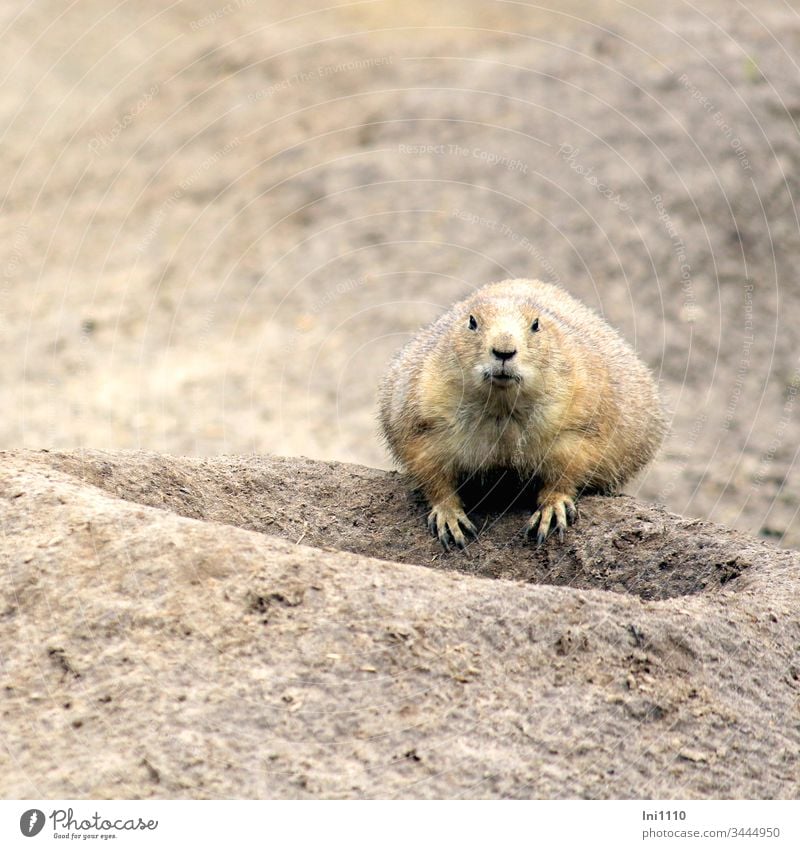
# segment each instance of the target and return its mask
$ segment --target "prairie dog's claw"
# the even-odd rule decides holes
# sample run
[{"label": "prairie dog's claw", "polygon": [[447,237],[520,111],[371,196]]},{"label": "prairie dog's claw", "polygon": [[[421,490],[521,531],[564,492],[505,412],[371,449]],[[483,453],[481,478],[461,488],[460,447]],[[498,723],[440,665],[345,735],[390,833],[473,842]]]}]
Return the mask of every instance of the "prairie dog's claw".
[{"label": "prairie dog's claw", "polygon": [[465,533],[473,538],[477,536],[477,530],[461,508],[443,504],[438,504],[433,506],[428,518],[428,527],[432,534],[438,538],[444,550],[449,551],[451,541],[460,549],[466,548],[467,542]]},{"label": "prairie dog's claw", "polygon": [[529,539],[535,532],[537,546],[542,546],[553,529],[558,533],[559,541],[563,541],[565,532],[569,524],[573,524],[577,518],[578,514],[577,508],[572,498],[564,493],[553,493],[541,498],[537,509],[530,518],[526,526],[526,535]]}]

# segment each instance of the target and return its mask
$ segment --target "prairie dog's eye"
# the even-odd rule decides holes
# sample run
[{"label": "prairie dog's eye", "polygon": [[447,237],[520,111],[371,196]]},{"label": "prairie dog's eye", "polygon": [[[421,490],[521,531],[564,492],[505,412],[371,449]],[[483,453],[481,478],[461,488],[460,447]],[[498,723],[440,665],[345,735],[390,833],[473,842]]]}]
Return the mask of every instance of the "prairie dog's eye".
[{"label": "prairie dog's eye", "polygon": [[539,329],[539,319],[538,317],[532,322],[531,327],[531,331],[536,333]]},{"label": "prairie dog's eye", "polygon": [[469,315],[469,329],[474,331],[478,329],[478,325],[477,321],[473,315]]}]

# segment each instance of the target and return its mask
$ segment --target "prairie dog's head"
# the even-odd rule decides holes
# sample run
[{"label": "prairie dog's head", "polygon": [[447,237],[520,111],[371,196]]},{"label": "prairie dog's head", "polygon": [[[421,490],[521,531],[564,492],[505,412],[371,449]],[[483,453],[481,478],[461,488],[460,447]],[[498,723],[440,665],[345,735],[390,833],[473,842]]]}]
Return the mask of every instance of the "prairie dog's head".
[{"label": "prairie dog's head", "polygon": [[534,396],[538,394],[550,345],[548,338],[549,320],[535,305],[511,298],[484,298],[467,301],[459,312],[453,330],[453,345],[467,388],[489,392],[496,397],[508,393]]}]

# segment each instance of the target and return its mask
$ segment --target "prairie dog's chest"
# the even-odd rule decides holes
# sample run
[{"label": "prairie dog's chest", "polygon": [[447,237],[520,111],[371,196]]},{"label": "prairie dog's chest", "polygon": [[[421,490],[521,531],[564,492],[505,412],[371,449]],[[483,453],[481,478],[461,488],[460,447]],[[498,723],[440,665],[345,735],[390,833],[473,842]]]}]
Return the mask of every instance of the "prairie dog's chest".
[{"label": "prairie dog's chest", "polygon": [[537,468],[544,452],[542,442],[535,417],[529,416],[494,415],[484,409],[477,414],[466,411],[458,417],[451,437],[457,458],[457,465],[467,471],[500,467],[524,470]]}]

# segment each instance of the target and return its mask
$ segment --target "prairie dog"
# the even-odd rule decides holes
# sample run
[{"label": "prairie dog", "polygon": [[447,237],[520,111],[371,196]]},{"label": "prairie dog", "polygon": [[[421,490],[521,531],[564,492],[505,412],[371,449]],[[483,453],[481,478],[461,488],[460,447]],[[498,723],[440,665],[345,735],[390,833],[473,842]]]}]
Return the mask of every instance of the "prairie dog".
[{"label": "prairie dog", "polygon": [[384,436],[395,458],[404,466],[430,503],[429,526],[445,548],[466,546],[465,534],[476,535],[456,489],[461,479],[493,470],[510,469],[524,478],[536,478],[539,485],[537,505],[525,528],[541,545],[554,529],[560,538],[577,516],[576,499],[583,490],[612,493],[652,459],[665,433],[665,419],[653,378],[628,344],[594,312],[558,286],[535,280],[515,279],[488,285],[456,304],[397,353],[379,388],[379,415]]}]

